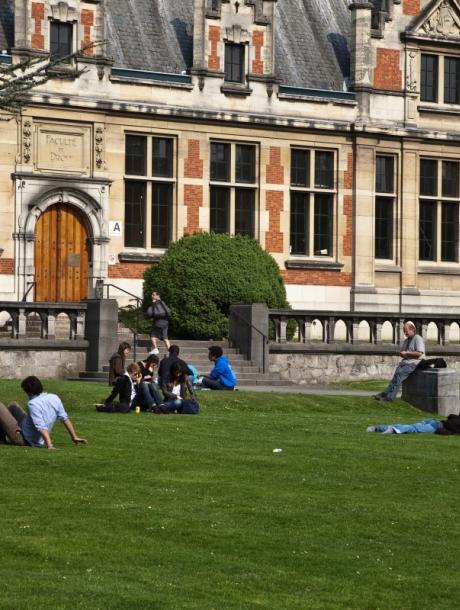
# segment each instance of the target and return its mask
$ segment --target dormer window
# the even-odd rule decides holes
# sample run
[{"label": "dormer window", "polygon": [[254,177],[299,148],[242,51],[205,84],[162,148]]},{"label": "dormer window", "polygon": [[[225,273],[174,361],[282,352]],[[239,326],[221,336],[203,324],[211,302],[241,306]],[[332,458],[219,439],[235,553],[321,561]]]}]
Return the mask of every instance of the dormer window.
[{"label": "dormer window", "polygon": [[65,60],[69,62],[70,61],[69,57],[72,53],[72,24],[68,23],[63,23],[59,21],[52,21],[50,25],[50,51],[53,58]]},{"label": "dormer window", "polygon": [[241,44],[225,43],[225,81],[235,83],[242,83],[244,78],[244,45]]},{"label": "dormer window", "polygon": [[451,104],[460,104],[460,58],[456,57],[428,54],[421,54],[421,86],[420,99],[425,102]]}]

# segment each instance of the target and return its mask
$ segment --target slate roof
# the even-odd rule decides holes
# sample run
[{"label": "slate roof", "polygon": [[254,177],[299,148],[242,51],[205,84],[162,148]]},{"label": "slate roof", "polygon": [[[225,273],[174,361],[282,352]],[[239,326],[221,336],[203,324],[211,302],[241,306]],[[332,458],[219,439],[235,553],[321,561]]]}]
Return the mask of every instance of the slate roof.
[{"label": "slate roof", "polygon": [[[349,74],[349,46],[351,14],[347,6],[352,0],[278,0],[276,7],[276,71],[283,84],[300,87],[325,89],[341,91]],[[107,38],[110,42],[110,53],[116,67],[171,73],[180,73],[191,67],[193,59],[193,0],[110,0],[105,3],[106,11]],[[0,0],[0,51],[13,45],[13,0]]]},{"label": "slate roof", "polygon": [[0,52],[10,49],[13,45],[14,31],[14,21],[13,0],[0,0]]}]

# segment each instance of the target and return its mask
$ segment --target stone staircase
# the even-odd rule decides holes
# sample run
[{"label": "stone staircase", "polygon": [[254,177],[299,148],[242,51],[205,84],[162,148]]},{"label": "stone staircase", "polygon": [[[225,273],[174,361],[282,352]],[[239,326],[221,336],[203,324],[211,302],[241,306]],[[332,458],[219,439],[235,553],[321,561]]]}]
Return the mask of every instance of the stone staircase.
[{"label": "stone staircase", "polygon": [[[209,341],[175,340],[170,341],[180,347],[179,357],[196,368],[200,374],[206,374],[211,370],[212,365],[208,358],[208,347],[212,345],[220,345],[228,358],[238,380],[238,387],[263,386],[293,386],[291,382],[284,380],[276,373],[261,373],[259,367],[250,361],[246,360],[245,356],[239,353],[237,349],[229,348],[227,341]],[[103,382],[108,382],[108,364],[103,371],[93,372],[80,372],[79,380]],[[138,336],[136,360],[141,360],[145,359],[150,349],[150,338],[146,335]],[[120,329],[118,340],[132,342],[132,337],[124,329]],[[166,355],[166,348],[161,343],[159,357]],[[127,361],[132,362],[133,356]]]}]

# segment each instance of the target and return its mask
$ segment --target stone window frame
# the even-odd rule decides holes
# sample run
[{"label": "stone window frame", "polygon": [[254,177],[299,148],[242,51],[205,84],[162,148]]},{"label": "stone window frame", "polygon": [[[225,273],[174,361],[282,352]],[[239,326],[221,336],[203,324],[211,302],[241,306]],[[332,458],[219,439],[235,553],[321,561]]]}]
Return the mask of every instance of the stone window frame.
[{"label": "stone window frame", "polygon": [[[398,155],[389,152],[377,150],[375,154],[375,186],[374,209],[374,258],[380,263],[388,263],[395,264],[396,258],[398,206]],[[391,243],[390,247],[391,257],[381,257],[377,256],[377,202],[379,199],[388,203],[392,208],[390,221],[391,223]],[[392,190],[378,190],[377,167],[379,158],[389,158],[393,160],[392,186]]]},{"label": "stone window frame", "polygon": [[[438,50],[433,50],[430,48],[420,48],[420,65],[419,69],[420,81],[420,103],[423,105],[435,105],[438,107],[453,107],[458,108],[460,105],[460,75],[459,73],[458,96],[458,102],[454,103],[444,101],[444,97],[445,93],[444,89],[445,79],[445,58],[451,58],[460,61],[460,54],[450,47],[449,50],[441,52]],[[437,90],[436,101],[424,100],[422,97],[422,56],[431,56],[437,58],[436,75],[437,84],[436,88]]]},{"label": "stone window frame", "polygon": [[[420,154],[419,159],[419,187],[418,229],[418,259],[420,265],[426,265],[451,266],[459,263],[460,210],[460,159],[457,157],[440,157],[427,154]],[[435,252],[432,258],[421,258],[421,207],[424,202],[432,203],[435,211],[434,218],[434,248]],[[442,238],[443,222],[443,203],[456,204],[456,222],[454,226],[455,244],[456,252],[453,260],[443,259],[442,252],[443,242]],[[421,189],[421,164],[423,160],[437,162],[437,176],[436,193],[432,195],[422,194]],[[443,195],[443,162],[454,162],[458,164],[458,196],[449,196]]]},{"label": "stone window frame", "polygon": [[[336,259],[338,244],[338,166],[339,150],[333,147],[324,146],[304,146],[293,143],[290,147],[289,212],[289,257],[291,261],[297,260],[302,261],[312,260],[313,261],[332,262]],[[315,209],[315,194],[327,194],[332,196],[332,225],[330,231],[331,238],[330,253],[321,255],[314,253],[314,247],[315,235],[314,231]],[[308,240],[307,253],[296,253],[292,252],[291,228],[291,208],[293,193],[303,193],[308,195],[309,204],[307,234]],[[333,184],[331,189],[315,187],[315,157],[317,152],[329,152],[333,154]],[[309,187],[293,185],[291,181],[292,177],[292,150],[299,150],[308,151],[310,155],[309,170]],[[312,163],[312,156],[314,160]]]},{"label": "stone window frame", "polygon": [[[126,145],[128,136],[138,136],[146,138],[146,146],[145,161],[146,171],[142,174],[130,174],[126,172],[126,162],[124,169],[123,196],[123,212],[125,220],[126,208],[126,182],[145,184],[145,197],[143,227],[145,232],[143,245],[131,246],[126,245],[126,229],[124,233],[124,247],[125,251],[144,252],[152,252],[164,253],[171,242],[176,240],[178,236],[177,226],[178,212],[178,135],[169,133],[148,133],[144,131],[126,130],[124,134],[124,155],[126,161]],[[170,232],[166,245],[160,246],[152,244],[153,189],[155,184],[171,185],[172,189],[170,217]],[[172,176],[168,177],[153,174],[153,142],[155,138],[171,140],[173,144],[172,157]]]},{"label": "stone window frame", "polygon": [[[260,227],[260,167],[260,143],[255,141],[245,140],[230,140],[218,138],[212,138],[209,142],[209,224],[211,231],[211,212],[212,188],[220,188],[227,189],[229,193],[228,197],[228,215],[227,222],[230,235],[235,235],[236,215],[236,196],[237,190],[247,190],[254,193],[253,228],[253,238],[258,239]],[[212,144],[225,144],[230,146],[230,175],[228,180],[212,180],[211,175]],[[236,178],[236,145],[249,146],[254,147],[255,155],[254,166],[254,182],[239,182]]]}]

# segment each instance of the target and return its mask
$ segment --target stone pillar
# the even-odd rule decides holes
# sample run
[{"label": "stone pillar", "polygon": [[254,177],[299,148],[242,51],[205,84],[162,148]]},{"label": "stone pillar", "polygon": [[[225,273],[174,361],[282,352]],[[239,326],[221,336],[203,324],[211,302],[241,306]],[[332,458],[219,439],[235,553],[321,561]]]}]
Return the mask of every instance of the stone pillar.
[{"label": "stone pillar", "polygon": [[269,358],[268,333],[268,316],[269,310],[265,304],[254,304],[250,305],[235,305],[231,306],[229,321],[229,342],[232,347],[236,347],[250,360],[259,366],[261,372],[268,370]]},{"label": "stone pillar", "polygon": [[350,88],[356,92],[359,111],[359,117],[358,122],[362,122],[367,120],[369,113],[369,104],[370,94],[372,86],[371,81],[371,68],[370,64],[372,56],[372,46],[371,35],[372,15],[373,3],[365,0],[356,0],[350,4],[349,8],[352,12],[351,21],[351,57]]},{"label": "stone pillar", "polygon": [[417,287],[418,241],[418,179],[419,175],[418,162],[418,155],[416,151],[404,150],[401,159],[402,191],[401,206],[401,223],[402,257],[400,265],[402,269],[401,306],[402,311],[415,311],[418,306],[419,291]]},{"label": "stone pillar", "polygon": [[86,366],[87,371],[101,371],[106,364],[107,366],[110,356],[117,350],[118,344],[118,302],[114,299],[90,299],[86,301],[87,305],[85,328],[85,337],[89,344]]},{"label": "stone pillar", "polygon": [[404,381],[402,388],[402,399],[419,408],[426,411],[444,416],[451,414],[459,414],[460,410],[459,389],[459,375],[454,369],[444,368],[442,369],[433,369],[417,370]]},{"label": "stone pillar", "polygon": [[356,148],[356,162],[359,169],[356,178],[355,231],[354,229],[355,248],[354,275],[352,295],[354,299],[354,304],[357,310],[373,310],[375,301],[374,270],[374,184],[375,180],[374,161],[374,147],[366,145],[358,144]]}]

